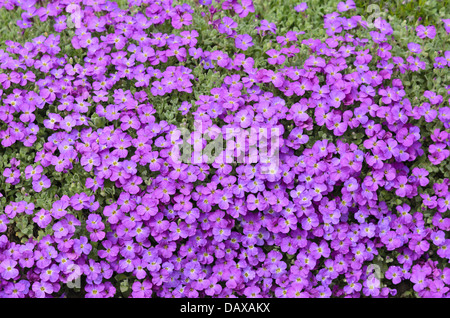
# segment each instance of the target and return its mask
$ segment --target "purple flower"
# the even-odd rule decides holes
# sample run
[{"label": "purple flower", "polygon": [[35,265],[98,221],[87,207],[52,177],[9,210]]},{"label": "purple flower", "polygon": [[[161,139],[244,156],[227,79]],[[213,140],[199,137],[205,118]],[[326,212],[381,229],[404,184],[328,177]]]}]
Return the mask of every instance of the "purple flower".
[{"label": "purple flower", "polygon": [[34,293],[37,298],[46,298],[47,293],[48,294],[52,294],[54,292],[54,288],[52,284],[48,282],[39,282],[37,281],[33,283],[32,288],[32,289]]},{"label": "purple flower", "polygon": [[133,283],[132,288],[132,297],[135,298],[149,298],[151,297],[153,292],[151,288],[152,288],[152,284],[150,281],[146,280],[144,282],[136,281]]},{"label": "purple flower", "polygon": [[408,48],[410,51],[411,52],[416,54],[420,54],[422,50],[421,49],[421,45],[413,42],[409,42],[411,43],[408,43]]},{"label": "purple flower", "polygon": [[353,0],[348,0],[344,3],[345,2],[339,2],[337,6],[338,11],[343,12],[354,9],[356,8],[355,4]]},{"label": "purple flower", "polygon": [[236,48],[246,51],[249,47],[253,46],[255,44],[252,42],[252,38],[251,36],[247,34],[242,34],[244,35],[237,35],[235,39],[235,44]]},{"label": "purple flower", "polygon": [[432,26],[426,26],[420,25],[416,27],[416,32],[418,37],[422,39],[427,38],[434,39],[434,38],[436,34],[436,30],[435,26],[431,25]]},{"label": "purple flower", "polygon": [[20,182],[20,176],[21,175],[20,170],[16,169],[14,169],[6,168],[3,173],[3,176],[7,178],[6,179],[5,182],[14,185]]},{"label": "purple flower", "polygon": [[294,9],[295,10],[298,12],[304,12],[308,7],[307,3],[305,2],[304,2],[300,3],[301,4],[295,6]]},{"label": "purple flower", "polygon": [[444,27],[448,35],[449,32],[450,34],[450,19],[442,19],[443,24],[444,22]]},{"label": "purple flower", "polygon": [[43,175],[42,175],[39,180],[37,180],[33,181],[33,190],[37,192],[41,192],[43,188],[47,189],[50,188],[51,184],[51,182],[49,178],[47,176]]},{"label": "purple flower", "polygon": [[79,255],[83,254],[88,255],[92,249],[92,245],[88,243],[88,239],[84,236],[81,236],[80,239],[76,239],[75,238],[73,247],[75,252]]},{"label": "purple flower", "polygon": [[268,63],[272,65],[279,64],[283,64],[285,60],[285,56],[276,50],[275,49],[271,49],[269,50],[265,53],[271,57],[269,58],[268,59]]},{"label": "purple flower", "polygon": [[0,273],[3,279],[8,280],[16,277],[19,273],[18,269],[14,268],[17,264],[17,262],[13,260],[9,259],[4,259],[0,265]]},{"label": "purple flower", "polygon": [[425,186],[429,183],[429,179],[427,178],[426,178],[429,174],[429,173],[426,169],[415,167],[412,172],[414,176],[416,176],[418,179],[420,185],[424,187]]},{"label": "purple flower", "polygon": [[233,29],[235,29],[238,25],[232,18],[228,17],[224,17],[222,18],[222,22],[223,23],[219,24],[218,30],[220,33],[224,33],[231,36],[233,33]]},{"label": "purple flower", "polygon": [[241,0],[241,3],[236,2],[235,6],[234,4],[234,9],[237,14],[238,14],[240,18],[244,18],[245,17],[251,12],[255,12],[254,6],[252,0]]}]

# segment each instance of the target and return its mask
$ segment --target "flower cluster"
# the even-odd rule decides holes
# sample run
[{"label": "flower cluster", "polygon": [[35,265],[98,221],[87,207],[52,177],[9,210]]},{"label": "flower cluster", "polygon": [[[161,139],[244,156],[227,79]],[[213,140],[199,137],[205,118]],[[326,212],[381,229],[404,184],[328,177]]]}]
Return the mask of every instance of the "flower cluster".
[{"label": "flower cluster", "polygon": [[[43,34],[25,43],[6,41],[4,50],[0,50],[0,136],[3,153],[13,153],[1,172],[10,190],[23,185],[21,200],[6,192],[0,195],[0,246],[0,297],[65,297],[76,291],[87,297],[243,297],[386,297],[398,294],[397,286],[411,284],[413,291],[422,297],[448,297],[450,270],[443,265],[450,261],[449,179],[447,172],[435,183],[435,171],[422,167],[424,162],[437,169],[450,155],[450,108],[436,91],[424,90],[424,102],[409,99],[409,87],[399,77],[405,73],[420,73],[430,63],[421,55],[424,43],[436,37],[449,26],[416,26],[416,42],[407,43],[407,56],[396,56],[392,25],[378,17],[373,31],[366,30],[367,22],[359,15],[351,16],[356,7],[354,1],[338,2],[337,11],[324,15],[325,40],[307,37],[305,31],[288,31],[280,36],[276,23],[263,20],[241,33],[241,26],[256,15],[252,0],[201,1],[181,4],[171,0],[129,0],[129,9],[121,9],[114,1],[59,0],[40,7],[34,0],[0,2],[5,10],[23,10],[18,26],[24,30],[49,20],[55,34]],[[180,162],[175,154],[184,141],[180,124],[201,125],[201,134],[192,132],[187,143],[195,149],[191,163]],[[269,140],[276,138],[279,158],[275,169],[251,145],[267,145]],[[219,151],[211,164],[202,154],[210,140],[224,138],[228,150]],[[84,190],[69,194],[68,189],[58,188],[67,176],[77,174]],[[196,25],[202,25],[228,45],[209,46]],[[203,90],[199,72],[222,75],[208,92]],[[436,70],[450,67],[448,51],[434,60]],[[57,188],[56,195],[43,201],[32,198]],[[31,232],[21,240],[10,233],[22,228]],[[176,98],[173,110],[159,106],[170,98]],[[382,264],[383,278],[372,275],[371,269]],[[19,160],[13,149],[32,149]],[[308,13],[307,2],[294,7],[296,12]],[[176,113],[176,121],[165,120],[164,112]],[[244,161],[230,160],[229,149]],[[354,36],[360,30],[367,31],[367,37]],[[120,288],[126,279],[128,295]],[[425,133],[423,122],[434,128]],[[233,138],[239,135],[246,140],[243,144]],[[69,26],[79,17],[81,26]],[[74,289],[69,287],[77,280],[82,283]],[[64,53],[68,46],[74,55]]]}]

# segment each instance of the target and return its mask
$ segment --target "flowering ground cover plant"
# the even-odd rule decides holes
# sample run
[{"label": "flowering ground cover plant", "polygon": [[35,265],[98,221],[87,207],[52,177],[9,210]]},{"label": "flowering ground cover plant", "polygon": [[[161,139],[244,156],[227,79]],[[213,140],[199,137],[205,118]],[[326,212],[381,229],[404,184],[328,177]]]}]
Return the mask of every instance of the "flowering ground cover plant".
[{"label": "flowering ground cover plant", "polygon": [[0,297],[229,297],[445,297],[449,295],[450,225],[449,171],[450,167],[450,80],[449,1],[407,1],[394,8],[387,2],[374,7],[366,1],[202,0],[135,0],[114,2],[103,0],[0,0]]}]

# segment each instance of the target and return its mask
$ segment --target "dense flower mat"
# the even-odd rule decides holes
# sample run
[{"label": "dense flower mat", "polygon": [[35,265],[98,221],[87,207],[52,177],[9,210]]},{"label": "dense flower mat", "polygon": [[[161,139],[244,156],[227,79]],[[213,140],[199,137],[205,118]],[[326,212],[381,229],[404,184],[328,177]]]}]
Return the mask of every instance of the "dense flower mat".
[{"label": "dense flower mat", "polygon": [[[406,23],[381,11],[359,7],[352,1],[312,1],[307,2],[240,0],[211,1],[137,0],[117,3],[104,0],[39,1],[33,0],[1,0],[0,106],[0,297],[361,297],[365,296],[442,297],[449,295],[450,224],[449,161],[450,107],[448,101],[450,54],[450,22],[445,6],[436,8],[436,22],[419,18]],[[277,165],[255,152],[255,145],[266,145],[276,139]],[[201,152],[222,137],[227,148],[209,156]],[[178,160],[186,143],[195,149],[189,162]],[[232,137],[248,136],[242,145]],[[183,128],[192,132],[183,140]]]}]

